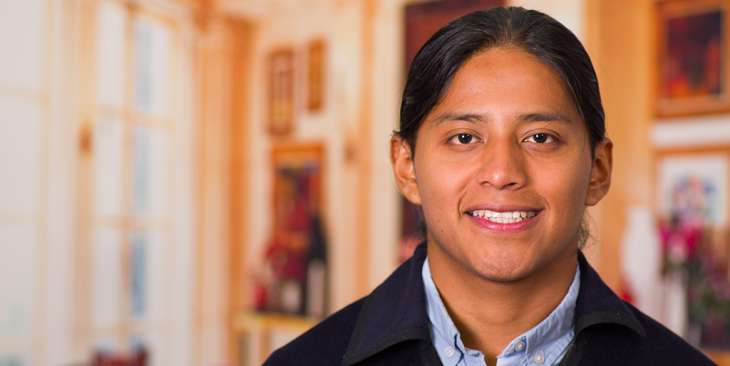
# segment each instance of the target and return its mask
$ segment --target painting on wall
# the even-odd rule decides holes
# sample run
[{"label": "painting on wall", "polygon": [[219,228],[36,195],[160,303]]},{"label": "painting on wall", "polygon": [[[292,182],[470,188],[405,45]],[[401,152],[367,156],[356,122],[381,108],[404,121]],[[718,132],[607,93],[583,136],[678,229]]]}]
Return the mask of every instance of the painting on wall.
[{"label": "painting on wall", "polygon": [[269,132],[274,135],[280,135],[289,133],[292,128],[294,116],[294,52],[290,49],[284,49],[272,53],[269,60],[270,75],[269,80]]},{"label": "painting on wall", "polygon": [[273,231],[264,253],[264,264],[255,277],[254,295],[255,306],[258,311],[269,311],[314,317],[323,317],[326,312],[326,239],[323,221],[323,150],[321,145],[291,146],[275,148],[272,153],[273,181]]},{"label": "painting on wall", "polygon": [[308,55],[308,86],[307,90],[308,108],[309,112],[317,112],[323,109],[324,105],[325,85],[325,45],[323,40],[317,40],[310,43]]},{"label": "painting on wall", "polygon": [[727,234],[728,213],[729,161],[727,152],[665,155],[658,159],[656,201],[660,220],[659,231],[663,255],[663,271],[665,292],[664,310],[666,324],[697,347],[718,349],[730,349],[730,253]]},{"label": "painting on wall", "polygon": [[657,115],[662,116],[681,115],[724,111],[730,109],[730,98],[728,94],[727,49],[726,0],[681,0],[658,3],[659,47],[657,58],[658,68]]}]

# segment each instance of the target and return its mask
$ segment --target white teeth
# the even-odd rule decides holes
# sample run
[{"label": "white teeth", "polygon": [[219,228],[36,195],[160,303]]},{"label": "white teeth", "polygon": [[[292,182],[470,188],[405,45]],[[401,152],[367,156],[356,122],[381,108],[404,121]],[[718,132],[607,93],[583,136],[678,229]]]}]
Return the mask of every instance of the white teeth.
[{"label": "white teeth", "polygon": [[514,223],[529,219],[536,216],[536,211],[525,211],[503,212],[499,212],[487,210],[476,210],[471,212],[472,216],[486,219],[493,222],[500,223]]}]

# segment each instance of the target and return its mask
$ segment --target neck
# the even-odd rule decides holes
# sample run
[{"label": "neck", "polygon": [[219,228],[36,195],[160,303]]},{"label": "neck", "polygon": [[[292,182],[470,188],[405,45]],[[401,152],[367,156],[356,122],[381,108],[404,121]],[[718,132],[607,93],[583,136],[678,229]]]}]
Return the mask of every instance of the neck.
[{"label": "neck", "polygon": [[566,295],[575,275],[577,250],[560,256],[547,265],[521,279],[510,281],[496,281],[487,279],[454,264],[439,253],[438,245],[428,245],[428,259],[433,279],[448,313],[459,332],[465,347],[483,352],[488,365],[495,365],[497,357],[512,340],[536,326],[556,309]]}]

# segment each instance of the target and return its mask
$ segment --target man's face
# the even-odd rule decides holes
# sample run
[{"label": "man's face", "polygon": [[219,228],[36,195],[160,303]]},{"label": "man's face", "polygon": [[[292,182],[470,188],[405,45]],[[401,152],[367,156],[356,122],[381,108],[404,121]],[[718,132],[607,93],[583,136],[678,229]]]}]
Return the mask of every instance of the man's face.
[{"label": "man's face", "polygon": [[597,203],[602,194],[597,197],[589,189],[592,167],[592,159],[585,126],[556,72],[531,55],[518,49],[492,49],[475,56],[462,65],[456,74],[447,93],[426,117],[418,132],[413,167],[416,189],[406,196],[415,203],[422,205],[428,230],[429,260],[458,271],[464,271],[488,280],[501,282],[517,280],[556,265],[562,259],[576,256],[578,232],[585,205]]}]

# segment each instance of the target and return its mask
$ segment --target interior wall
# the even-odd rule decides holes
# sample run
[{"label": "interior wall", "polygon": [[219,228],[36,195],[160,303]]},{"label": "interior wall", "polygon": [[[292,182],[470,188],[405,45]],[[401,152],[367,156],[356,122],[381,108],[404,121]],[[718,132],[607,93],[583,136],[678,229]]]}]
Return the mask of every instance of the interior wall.
[{"label": "interior wall", "polygon": [[652,149],[649,136],[653,115],[652,102],[653,48],[646,46],[653,44],[653,1],[647,0],[638,1],[628,0],[611,1],[593,0],[589,2],[588,20],[591,24],[589,48],[599,79],[606,117],[607,134],[614,144],[614,166],[611,189],[599,205],[598,238],[601,244],[599,271],[605,282],[617,293],[622,291],[621,257],[621,241],[625,231],[628,210],[632,207],[644,207],[649,209],[651,204],[651,159]]},{"label": "interior wall", "polygon": [[[389,57],[400,54],[398,47],[401,30],[392,23],[400,16],[394,2],[371,2],[370,14],[359,3],[321,2],[316,5],[290,12],[278,12],[274,16],[256,19],[253,53],[253,80],[249,93],[252,97],[248,145],[252,157],[250,203],[251,230],[249,236],[250,267],[253,272],[263,255],[262,251],[271,235],[271,181],[270,152],[274,146],[317,142],[323,144],[325,152],[326,229],[328,235],[330,275],[330,310],[338,309],[363,295],[395,268],[397,189],[392,181],[388,156],[388,137],[395,126],[395,108],[398,98],[399,79]],[[301,93],[295,95],[295,120],[293,132],[285,137],[272,137],[267,133],[266,98],[267,73],[266,62],[271,51],[289,47],[295,51],[295,90],[302,90],[305,82],[306,48],[310,41],[324,39],[326,50],[325,65],[325,106],[319,113],[306,112],[304,97]],[[370,236],[365,251],[370,260],[363,260],[362,243],[358,243],[364,221],[367,225],[365,235]],[[363,167],[367,167],[372,174],[363,175]],[[366,39],[366,32],[372,32],[370,43]],[[368,211],[361,208],[365,200],[369,206]]]},{"label": "interior wall", "polygon": [[586,14],[586,2],[590,0],[512,0],[508,3],[513,6],[521,6],[528,9],[534,9],[546,13],[559,21],[574,33],[581,41],[585,41],[586,31],[585,32],[586,22],[585,16]]}]

